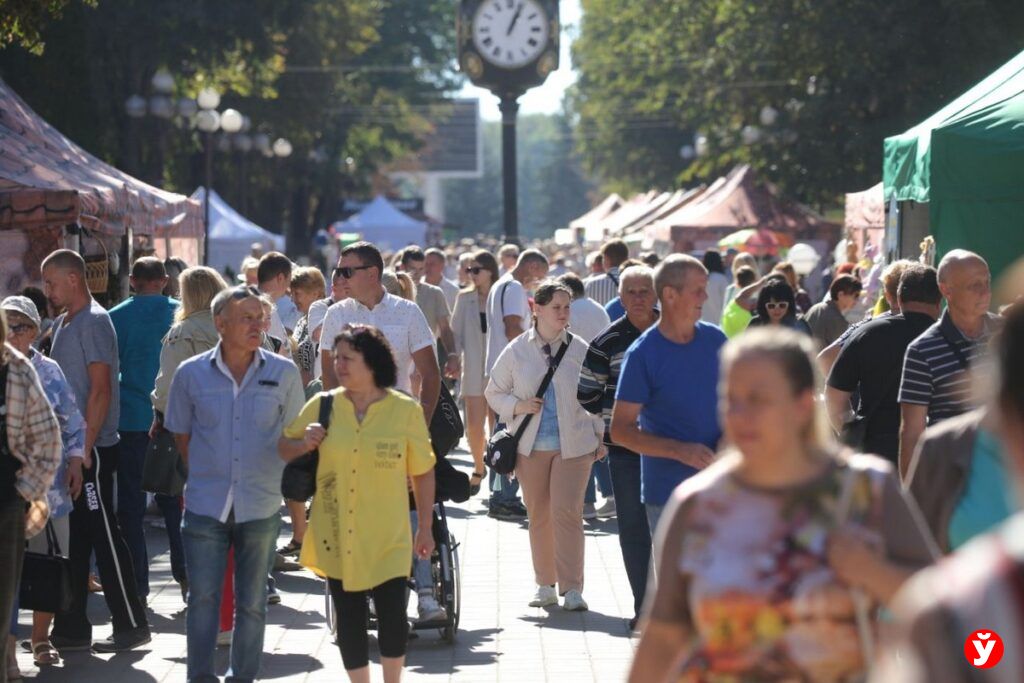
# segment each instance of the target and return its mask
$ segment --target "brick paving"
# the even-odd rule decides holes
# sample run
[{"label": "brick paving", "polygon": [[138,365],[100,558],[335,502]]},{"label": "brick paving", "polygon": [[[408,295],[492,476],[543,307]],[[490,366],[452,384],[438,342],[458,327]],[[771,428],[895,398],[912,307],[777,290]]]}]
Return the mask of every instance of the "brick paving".
[{"label": "brick paving", "polygon": [[[460,625],[454,646],[444,642],[437,631],[422,631],[410,642],[405,681],[506,682],[556,681],[560,683],[624,680],[637,642],[627,631],[626,619],[631,616],[632,599],[619,551],[614,519],[586,523],[586,584],[584,593],[591,610],[571,614],[558,607],[542,609],[528,607],[534,588],[526,524],[493,521],[486,516],[486,492],[462,505],[448,505],[450,529],[459,543],[463,596]],[[19,661],[25,681],[91,683],[143,683],[185,680],[184,610],[177,584],[171,578],[166,539],[162,530],[151,526],[147,531],[151,557],[149,614],[153,635],[152,643],[137,651],[113,655],[70,652],[62,666],[35,668],[29,654],[19,651]],[[339,652],[325,625],[324,583],[306,570],[275,574],[283,603],[269,607],[261,680],[314,683],[345,680]],[[92,596],[90,606],[96,640],[110,635],[110,628],[102,596]],[[451,457],[465,471],[471,471],[471,460],[463,451]],[[218,648],[219,673],[227,669],[228,648]],[[27,637],[31,614],[21,612],[21,637]],[[375,642],[371,635],[371,658],[376,660]],[[280,544],[288,541],[285,529]],[[373,680],[381,680],[378,667]]]}]

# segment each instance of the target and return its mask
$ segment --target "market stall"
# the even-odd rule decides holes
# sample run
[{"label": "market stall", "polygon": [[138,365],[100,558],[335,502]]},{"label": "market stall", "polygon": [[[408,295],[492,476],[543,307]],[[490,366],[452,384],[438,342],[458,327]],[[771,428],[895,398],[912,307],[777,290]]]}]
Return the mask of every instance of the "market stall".
[{"label": "market stall", "polygon": [[202,207],[186,197],[155,188],[99,160],[69,140],[37,114],[0,79],[0,274],[0,297],[20,290],[30,284],[39,285],[39,263],[54,249],[63,247],[76,248],[86,257],[92,290],[99,295],[108,291],[116,299],[116,277],[122,271],[121,261],[130,257],[132,234],[193,239],[196,244],[202,237]]},{"label": "market stall", "polygon": [[358,233],[363,240],[372,242],[385,251],[393,252],[411,244],[422,245],[426,243],[427,226],[426,222],[413,219],[395,207],[384,197],[379,195],[361,211],[348,219],[331,225],[331,231],[336,234],[343,232]]},{"label": "market stall", "polygon": [[[210,194],[209,216],[210,222],[208,265],[222,273],[238,274],[243,259],[250,255],[252,244],[260,244],[264,252],[285,250],[285,237],[271,232],[259,226],[242,216],[221,197],[216,191],[212,190]],[[200,187],[192,194],[192,198],[202,204],[206,188]]]}]

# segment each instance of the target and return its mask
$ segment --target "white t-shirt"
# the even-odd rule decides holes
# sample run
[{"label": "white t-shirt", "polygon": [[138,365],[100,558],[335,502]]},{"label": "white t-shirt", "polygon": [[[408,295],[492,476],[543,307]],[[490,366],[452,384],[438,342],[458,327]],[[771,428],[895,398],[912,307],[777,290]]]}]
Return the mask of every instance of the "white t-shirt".
[{"label": "white t-shirt", "polygon": [[514,279],[511,273],[507,273],[498,279],[489,292],[487,302],[487,323],[488,335],[485,368],[485,374],[489,374],[498,356],[510,341],[506,338],[504,316],[520,316],[523,332],[528,328],[531,317],[531,311],[527,294],[521,283]]},{"label": "white t-shirt", "polygon": [[290,337],[281,319],[280,315],[276,306],[272,308],[270,327],[268,334],[279,339],[282,343],[280,355],[290,359],[292,357],[291,352],[291,348],[289,342]]},{"label": "white t-shirt", "polygon": [[[329,298],[320,299],[312,303],[307,313],[307,328],[311,337],[316,330],[321,327],[329,307],[334,302]],[[314,365],[313,376],[317,379],[321,377],[322,373],[322,366],[320,360],[319,346],[318,345]]]},{"label": "white t-shirt", "polygon": [[589,298],[585,297],[572,301],[570,308],[570,331],[582,338],[588,344],[602,331],[610,325],[610,319],[608,314],[602,306]]},{"label": "white t-shirt", "polygon": [[443,277],[437,286],[441,289],[445,296],[449,309],[450,310],[454,310],[454,305],[460,290],[458,286],[453,282]]},{"label": "white t-shirt", "polygon": [[383,298],[372,310],[352,298],[336,303],[329,307],[322,326],[320,347],[321,356],[326,346],[328,351],[332,350],[330,345],[348,324],[371,324],[381,330],[391,346],[395,357],[397,372],[396,389],[411,395],[410,372],[413,354],[424,348],[433,348],[434,338],[425,317],[416,304],[385,292]]}]

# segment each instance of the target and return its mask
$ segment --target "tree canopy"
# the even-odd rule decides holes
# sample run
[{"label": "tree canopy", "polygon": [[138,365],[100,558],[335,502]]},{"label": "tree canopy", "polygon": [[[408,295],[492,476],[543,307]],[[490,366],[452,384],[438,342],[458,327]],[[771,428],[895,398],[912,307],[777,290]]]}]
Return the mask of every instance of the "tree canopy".
[{"label": "tree canopy", "polygon": [[577,122],[576,143],[587,168],[602,178],[608,189],[628,191],[673,186],[719,175],[738,162],[748,163],[802,200],[827,205],[844,193],[876,184],[881,174],[882,140],[920,121],[1017,52],[1024,23],[1024,5],[1017,0],[638,0],[583,0],[583,20],[572,54],[580,77],[570,100]]}]

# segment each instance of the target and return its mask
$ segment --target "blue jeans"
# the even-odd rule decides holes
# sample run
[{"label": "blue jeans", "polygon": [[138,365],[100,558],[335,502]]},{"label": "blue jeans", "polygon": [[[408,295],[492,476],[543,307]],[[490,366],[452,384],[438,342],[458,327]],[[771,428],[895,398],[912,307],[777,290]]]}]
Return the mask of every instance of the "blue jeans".
[{"label": "blue jeans", "polygon": [[651,532],[645,507],[641,500],[641,469],[640,456],[614,445],[609,447],[608,463],[615,496],[619,545],[634,601],[634,615],[640,614],[647,586],[651,555]]},{"label": "blue jeans", "polygon": [[489,487],[492,492],[489,501],[490,506],[515,502],[519,500],[519,484],[517,479],[509,479],[503,475],[497,475],[493,470],[489,470]]},{"label": "blue jeans", "polygon": [[[585,494],[584,502],[588,504],[594,504],[596,501],[596,488],[599,488],[603,496],[606,498],[614,496],[614,490],[609,461],[606,459],[594,461]],[[595,488],[595,481],[598,486]]]},{"label": "blue jeans", "polygon": [[234,548],[235,573],[234,578],[235,604],[234,632],[230,655],[230,667],[226,681],[254,681],[259,673],[265,627],[267,603],[267,576],[271,568],[280,524],[280,516],[276,514],[266,519],[235,523],[232,515],[225,524],[213,518],[192,513],[185,510],[182,532],[189,583],[188,606],[186,617],[187,651],[187,681],[204,683],[217,681],[214,660],[223,580],[229,546]]},{"label": "blue jeans", "polygon": [[[414,555],[412,568],[413,580],[418,594],[429,595],[433,596],[433,579],[430,559],[422,559],[418,558]],[[418,529],[418,514],[416,510],[410,510],[411,529],[414,539]]]},{"label": "blue jeans", "polygon": [[147,494],[142,488],[142,472],[149,439],[147,432],[125,431],[120,433],[120,454],[117,467],[117,515],[122,534],[131,554],[136,586],[140,598],[149,595],[149,566],[143,521],[146,508]]}]

